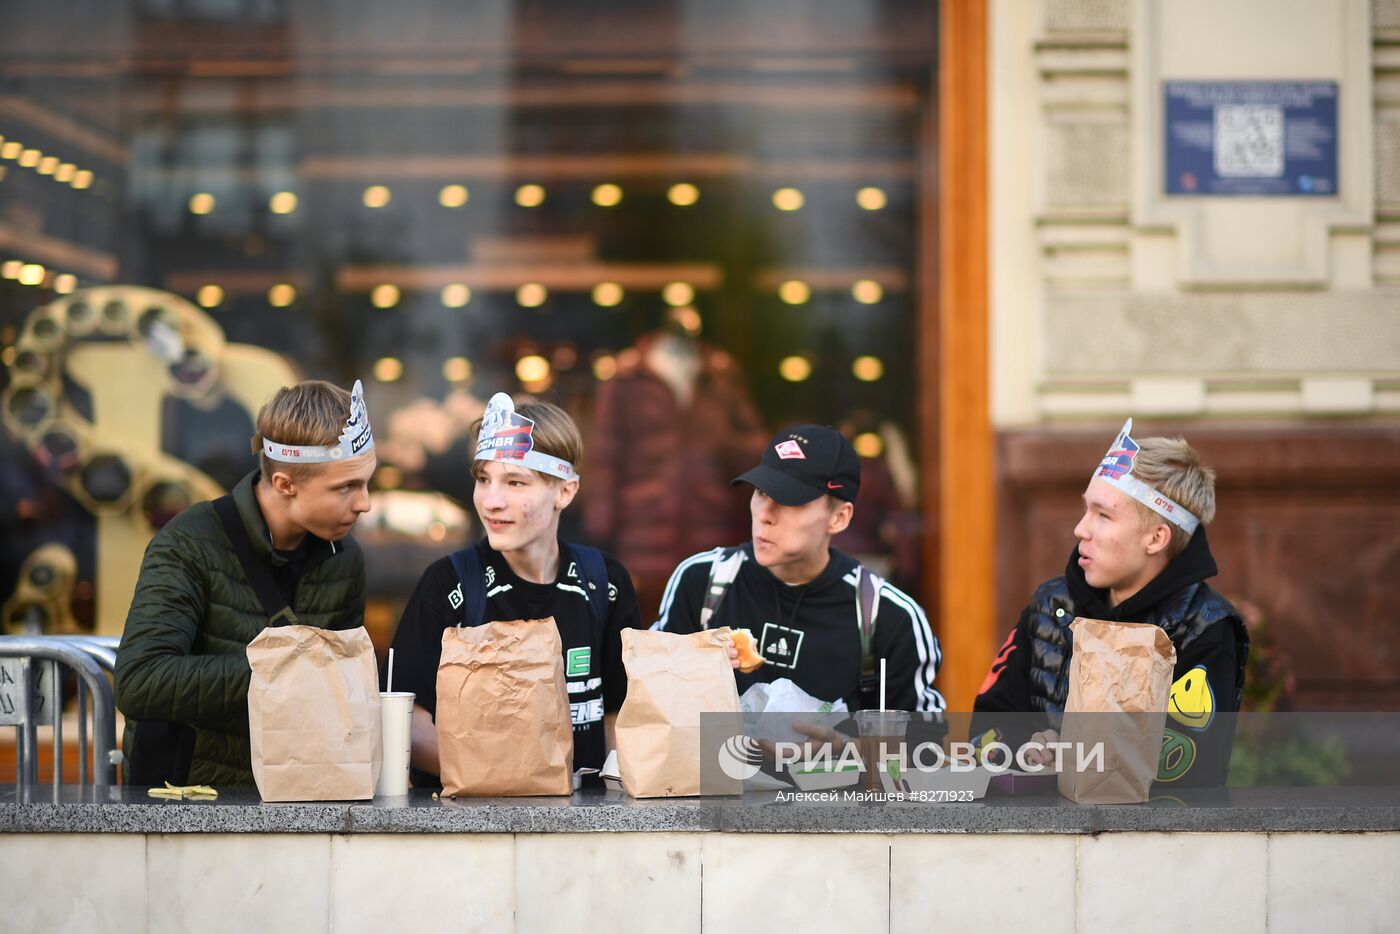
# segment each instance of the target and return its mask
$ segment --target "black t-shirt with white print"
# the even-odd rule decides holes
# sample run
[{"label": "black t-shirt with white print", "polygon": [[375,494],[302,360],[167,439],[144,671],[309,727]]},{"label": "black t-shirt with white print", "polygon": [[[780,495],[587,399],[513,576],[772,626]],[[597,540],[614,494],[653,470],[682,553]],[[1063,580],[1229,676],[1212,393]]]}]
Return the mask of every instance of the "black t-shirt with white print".
[{"label": "black t-shirt with white print", "polygon": [[[523,580],[512,571],[505,559],[483,539],[476,546],[481,563],[486,604],[483,622],[553,617],[560,633],[574,733],[574,768],[601,769],[605,756],[603,715],[619,710],[626,696],[627,681],[621,658],[621,629],[640,627],[640,617],[632,582],[626,569],[611,555],[603,555],[608,579],[608,611],[606,621],[596,622],[567,545],[560,543],[560,570],[555,583],[543,584]],[[415,702],[435,716],[437,672],[444,629],[463,624],[463,601],[457,574],[448,556],[431,564],[421,577],[404,610],[392,643],[395,650],[394,688],[415,692]],[[413,783],[420,788],[430,780],[415,770]]]}]

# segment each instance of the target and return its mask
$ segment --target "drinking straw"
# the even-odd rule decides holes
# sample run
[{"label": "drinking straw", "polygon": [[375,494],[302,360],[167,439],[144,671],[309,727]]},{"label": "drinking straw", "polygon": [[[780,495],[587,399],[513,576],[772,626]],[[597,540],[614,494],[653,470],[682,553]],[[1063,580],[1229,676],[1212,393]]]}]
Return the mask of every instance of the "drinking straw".
[{"label": "drinking straw", "polygon": [[394,649],[390,647],[388,654],[388,665],[386,689],[386,693],[392,693],[392,683],[394,660]]},{"label": "drinking straw", "polygon": [[[879,661],[879,709],[885,710],[885,661],[882,657]],[[389,664],[393,664],[392,660]]]}]

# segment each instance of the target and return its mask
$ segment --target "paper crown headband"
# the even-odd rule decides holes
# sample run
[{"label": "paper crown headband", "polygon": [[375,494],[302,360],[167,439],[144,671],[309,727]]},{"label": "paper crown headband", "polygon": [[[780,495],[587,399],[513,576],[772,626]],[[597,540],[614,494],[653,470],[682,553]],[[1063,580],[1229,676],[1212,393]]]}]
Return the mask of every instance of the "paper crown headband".
[{"label": "paper crown headband", "polygon": [[1187,509],[1131,474],[1141,446],[1131,438],[1132,419],[1128,418],[1094,475],[1117,488],[1179,527],[1190,536],[1199,525],[1199,519]]},{"label": "paper crown headband", "polygon": [[533,435],[535,421],[516,413],[511,396],[500,391],[491,397],[483,417],[473,460],[512,462],[567,481],[577,477],[574,465],[567,461],[535,450]]},{"label": "paper crown headband", "polygon": [[359,455],[373,449],[374,441],[365,403],[361,381],[357,380],[352,388],[350,414],[335,446],[302,446],[283,444],[265,437],[263,441],[263,453],[269,458],[280,462],[313,464],[337,461]]}]

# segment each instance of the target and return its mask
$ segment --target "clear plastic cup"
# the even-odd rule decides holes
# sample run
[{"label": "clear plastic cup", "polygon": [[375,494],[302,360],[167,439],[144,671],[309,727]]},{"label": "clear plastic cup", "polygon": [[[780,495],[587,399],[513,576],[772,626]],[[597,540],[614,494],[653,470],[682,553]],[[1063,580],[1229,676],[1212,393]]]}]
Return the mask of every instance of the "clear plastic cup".
[{"label": "clear plastic cup", "polygon": [[854,716],[859,732],[858,746],[864,767],[864,786],[867,790],[878,791],[882,789],[879,772],[885,761],[891,758],[901,758],[908,724],[911,718],[911,712],[899,710],[861,710],[855,712]]}]

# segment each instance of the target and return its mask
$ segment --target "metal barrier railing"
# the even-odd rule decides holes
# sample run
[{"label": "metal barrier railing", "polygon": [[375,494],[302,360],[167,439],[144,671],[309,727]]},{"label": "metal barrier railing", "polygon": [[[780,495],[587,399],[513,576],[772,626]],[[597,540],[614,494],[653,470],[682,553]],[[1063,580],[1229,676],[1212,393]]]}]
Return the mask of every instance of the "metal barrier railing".
[{"label": "metal barrier railing", "polygon": [[[53,785],[63,784],[63,690],[60,665],[73,670],[77,676],[77,713],[79,760],[79,784],[115,785],[116,768],[122,758],[115,737],[115,706],[113,689],[107,675],[115,670],[117,637],[18,635],[0,637],[0,724],[16,727],[16,748],[17,784],[22,787],[38,784],[38,725],[51,723],[53,728]],[[90,695],[92,712],[92,741],[89,755],[87,707]]]},{"label": "metal barrier railing", "polygon": [[[116,651],[120,642],[120,636],[81,635],[77,636],[55,637],[68,640],[83,649],[102,666],[109,675],[115,675]],[[77,684],[77,719],[79,750],[79,784],[88,784],[87,728],[88,722],[86,715],[88,690],[85,681],[79,677]],[[55,770],[55,784],[61,784],[62,772],[61,767]],[[54,742],[57,749],[58,735]]]}]

